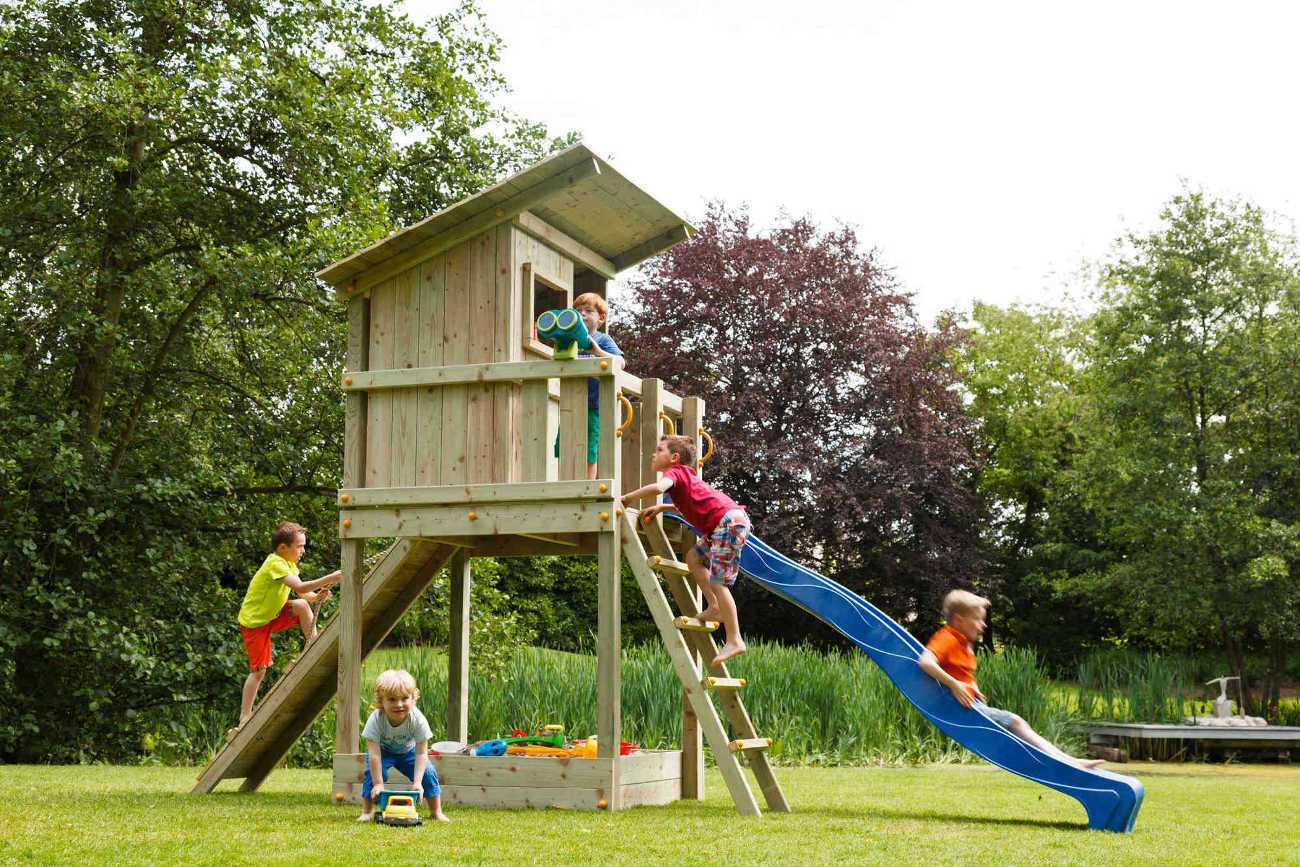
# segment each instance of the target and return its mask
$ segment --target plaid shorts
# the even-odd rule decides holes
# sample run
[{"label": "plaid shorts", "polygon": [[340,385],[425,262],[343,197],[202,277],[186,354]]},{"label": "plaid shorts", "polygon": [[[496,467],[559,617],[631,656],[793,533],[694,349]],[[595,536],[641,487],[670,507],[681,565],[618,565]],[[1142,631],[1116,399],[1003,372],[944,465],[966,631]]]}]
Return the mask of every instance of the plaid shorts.
[{"label": "plaid shorts", "polygon": [[746,544],[752,528],[747,514],[743,510],[737,509],[726,512],[707,541],[701,538],[694,549],[697,554],[709,566],[709,582],[729,587],[734,585],[739,571],[739,557],[741,548]]}]

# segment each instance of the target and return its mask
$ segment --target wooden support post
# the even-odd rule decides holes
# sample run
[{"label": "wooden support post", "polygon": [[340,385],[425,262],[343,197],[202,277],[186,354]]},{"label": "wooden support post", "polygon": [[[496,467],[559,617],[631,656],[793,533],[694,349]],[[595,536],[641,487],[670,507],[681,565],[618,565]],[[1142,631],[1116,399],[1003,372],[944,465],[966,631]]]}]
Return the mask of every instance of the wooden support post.
[{"label": "wooden support post", "polygon": [[468,741],[469,652],[471,599],[471,559],[463,549],[455,554],[449,565],[450,577],[448,667],[447,739],[464,743]]},{"label": "wooden support post", "polygon": [[[705,737],[686,693],[681,692],[681,801],[702,801],[705,796]],[[663,422],[658,413],[663,412],[663,380],[641,380],[641,484],[646,485],[659,480],[660,474],[649,467],[655,448],[664,433]],[[703,675],[703,662],[698,653],[691,653],[690,660],[697,678]],[[663,539],[663,519],[656,518],[655,538]],[[693,596],[695,606],[683,614],[693,614],[701,609],[697,590]],[[699,415],[703,416],[703,402],[699,402]],[[642,500],[641,506],[646,506],[646,500]]]},{"label": "wooden support post", "polygon": [[[340,631],[338,650],[338,676],[336,698],[336,754],[354,753],[359,749],[360,737],[359,727],[362,627],[363,540],[343,540],[342,545],[342,578],[339,587],[339,608],[338,615]],[[360,792],[344,792],[344,798],[350,798]]]},{"label": "wooden support post", "polygon": [[[361,658],[364,539],[341,541],[341,580],[338,590],[339,599],[338,684],[336,695],[336,753],[354,753],[359,747],[359,713]],[[348,392],[345,403],[345,419],[343,488],[363,487],[366,483],[368,396],[362,392]],[[347,342],[345,363],[346,371],[366,371],[369,366],[370,323],[370,300],[359,296],[349,301]],[[360,795],[350,784],[341,794],[349,800]]]},{"label": "wooden support post", "polygon": [[[703,734],[689,702],[683,701],[683,730],[682,737],[683,759],[683,798],[694,798],[702,800],[704,796]],[[701,453],[698,429],[703,425],[704,411],[704,401],[698,397],[683,398],[683,435],[690,437],[695,442],[697,458]],[[690,596],[698,611],[702,606],[700,591],[690,582]],[[698,652],[693,652],[692,656],[696,671],[702,674],[702,658]]]},{"label": "wooden support post", "polygon": [[622,470],[622,461],[616,432],[620,423],[621,407],[616,398],[617,380],[615,376],[599,377],[599,433],[597,471],[597,479],[614,479],[615,483],[609,493],[613,497],[619,496],[622,489],[619,481]]},{"label": "wooden support post", "polygon": [[702,474],[698,465],[698,460],[702,455],[702,438],[698,432],[703,427],[705,403],[700,397],[685,397],[682,402],[682,430],[678,433],[691,439],[694,444],[697,458],[697,473]]},{"label": "wooden support post", "polygon": [[611,509],[607,530],[598,535],[598,676],[597,691],[598,713],[598,758],[613,758],[611,776],[607,797],[611,811],[620,808],[618,760],[621,737],[621,602],[620,595],[621,573],[620,521]]},{"label": "wooden support post", "polygon": [[[642,402],[639,423],[640,428],[641,464],[641,485],[649,484],[659,479],[660,475],[652,470],[652,457],[662,431],[659,415],[663,408],[663,382],[658,379],[645,379],[642,383]],[[643,500],[636,506],[643,507],[649,505],[651,501]],[[658,502],[660,498],[656,498],[653,502]]]}]

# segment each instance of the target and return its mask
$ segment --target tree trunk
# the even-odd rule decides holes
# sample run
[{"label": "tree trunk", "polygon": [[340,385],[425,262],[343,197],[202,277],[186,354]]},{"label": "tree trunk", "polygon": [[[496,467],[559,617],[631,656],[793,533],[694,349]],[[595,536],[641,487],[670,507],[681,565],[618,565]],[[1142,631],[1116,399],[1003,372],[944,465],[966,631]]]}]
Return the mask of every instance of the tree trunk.
[{"label": "tree trunk", "polygon": [[75,368],[69,392],[80,413],[83,451],[88,449],[98,437],[102,427],[105,399],[112,370],[112,354],[116,346],[128,275],[125,263],[129,260],[129,245],[135,224],[131,194],[138,182],[138,168],[143,156],[142,128],[137,123],[129,123],[125,131],[124,155],[128,161],[125,169],[114,173],[114,186],[104,215],[105,229],[96,281],[95,296],[91,306],[92,319],[77,348]]},{"label": "tree trunk", "polygon": [[1220,620],[1221,637],[1230,675],[1238,678],[1242,707],[1238,710],[1243,714],[1250,714],[1253,704],[1252,693],[1245,678],[1244,663],[1244,654],[1240,642],[1234,636],[1226,620]]}]

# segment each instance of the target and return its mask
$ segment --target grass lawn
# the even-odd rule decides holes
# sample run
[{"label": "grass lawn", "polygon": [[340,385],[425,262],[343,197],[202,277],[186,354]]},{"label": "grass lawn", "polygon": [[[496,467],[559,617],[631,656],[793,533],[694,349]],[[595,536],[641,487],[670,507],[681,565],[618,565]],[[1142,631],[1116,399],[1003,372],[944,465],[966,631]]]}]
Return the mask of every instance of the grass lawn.
[{"label": "grass lawn", "polygon": [[188,795],[196,769],[116,766],[0,766],[0,859],[7,863],[540,863],[622,863],[683,864],[893,862],[919,863],[1283,863],[1298,858],[1300,834],[1294,819],[1300,767],[1132,764],[1119,768],[1142,778],[1148,794],[1134,833],[1125,835],[1086,831],[1083,810],[1075,801],[985,765],[945,765],[914,768],[791,768],[778,771],[796,812],[749,821],[736,817],[718,773],[709,774],[707,801],[605,814],[552,811],[517,812],[450,808],[451,825],[407,829],[355,824],[356,807],[328,802],[330,773],[323,770],[278,770],[257,794]]}]

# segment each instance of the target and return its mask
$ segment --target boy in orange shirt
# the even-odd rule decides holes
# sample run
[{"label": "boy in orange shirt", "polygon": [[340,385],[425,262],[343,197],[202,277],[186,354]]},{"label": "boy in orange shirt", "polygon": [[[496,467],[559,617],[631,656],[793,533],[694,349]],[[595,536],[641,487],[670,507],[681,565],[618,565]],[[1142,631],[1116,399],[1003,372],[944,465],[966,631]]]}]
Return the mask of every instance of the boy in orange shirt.
[{"label": "boy in orange shirt", "polygon": [[953,590],[944,598],[943,611],[946,623],[930,640],[918,662],[922,670],[949,689],[963,707],[971,708],[978,702],[984,715],[1023,740],[1052,756],[1081,768],[1090,769],[1102,764],[1100,760],[1082,760],[1066,754],[1037,733],[1019,716],[1008,711],[988,706],[974,678],[975,663],[974,646],[985,630],[989,600],[964,590]]}]

